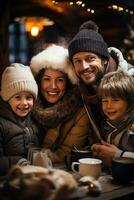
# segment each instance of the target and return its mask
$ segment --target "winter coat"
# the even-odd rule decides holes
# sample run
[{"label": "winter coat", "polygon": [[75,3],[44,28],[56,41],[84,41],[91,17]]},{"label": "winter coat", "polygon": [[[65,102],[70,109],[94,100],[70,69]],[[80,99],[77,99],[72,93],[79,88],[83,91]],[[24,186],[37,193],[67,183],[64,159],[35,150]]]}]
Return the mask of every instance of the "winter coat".
[{"label": "winter coat", "polygon": [[27,158],[28,150],[31,145],[37,146],[39,145],[38,140],[38,129],[31,117],[30,113],[27,117],[24,118],[18,117],[12,110],[10,106],[7,102],[4,102],[0,97],[0,175],[4,175],[9,171],[11,167],[17,163],[21,158]]},{"label": "winter coat", "polygon": [[[121,154],[122,154],[122,156],[130,157],[134,158],[134,122],[131,127],[130,126],[128,130],[124,132],[120,132],[120,133],[113,135],[115,134],[109,134],[107,138],[106,137],[106,141],[112,144],[113,144],[119,148],[120,150],[120,151],[116,153]],[[112,137],[112,142],[111,140]]]},{"label": "winter coat", "polygon": [[120,156],[120,155],[134,158],[134,107],[132,106],[125,114],[123,117],[115,121],[111,121],[104,116],[104,119],[102,125],[102,136],[104,140],[111,144],[114,144],[118,149],[115,156]]},{"label": "winter coat", "polygon": [[43,141],[43,146],[47,148],[51,149],[52,152],[54,152],[55,156],[59,158],[59,162],[60,161],[64,160],[65,156],[70,153],[71,150],[73,146],[73,144],[79,149],[81,149],[86,145],[89,131],[89,120],[86,112],[82,104],[81,96],[77,87],[73,87],[72,89],[68,91],[60,101],[52,106],[48,107],[43,106],[43,105],[39,99],[34,109],[34,116],[39,123],[41,123],[44,129],[45,133]]},{"label": "winter coat", "polygon": [[[80,82],[80,85],[79,85],[83,99],[83,102],[86,108],[88,115],[94,131],[92,131],[93,144],[94,143],[99,142],[102,138],[101,127],[103,118],[102,111],[97,95],[97,91],[96,91],[89,87],[91,86],[87,86],[82,82]],[[126,60],[125,61],[122,54],[118,49],[111,47],[109,48],[109,52],[111,56],[109,60],[109,62],[105,72],[106,73],[118,70],[122,70],[128,73],[129,74],[134,76],[134,66],[131,66],[133,65],[127,63]]]},{"label": "winter coat", "polygon": [[[46,134],[46,136],[44,140],[44,146],[46,146],[54,151],[56,155],[61,159],[59,160],[63,160],[73,147],[73,143],[78,149],[82,149],[86,144],[88,135],[89,127],[89,120],[88,120],[86,112],[84,108],[80,108],[74,115],[71,119],[64,122],[61,122],[57,127],[49,129],[48,130]],[[59,138],[59,142],[58,140]]]}]

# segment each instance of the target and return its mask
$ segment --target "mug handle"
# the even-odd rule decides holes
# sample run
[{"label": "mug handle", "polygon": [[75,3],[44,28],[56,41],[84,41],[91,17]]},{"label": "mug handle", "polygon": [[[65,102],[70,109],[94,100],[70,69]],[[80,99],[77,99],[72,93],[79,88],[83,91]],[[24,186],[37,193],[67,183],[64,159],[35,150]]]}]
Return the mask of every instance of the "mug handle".
[{"label": "mug handle", "polygon": [[78,172],[79,171],[75,169],[75,166],[79,166],[80,163],[78,162],[73,162],[71,166],[72,171],[74,172]]}]

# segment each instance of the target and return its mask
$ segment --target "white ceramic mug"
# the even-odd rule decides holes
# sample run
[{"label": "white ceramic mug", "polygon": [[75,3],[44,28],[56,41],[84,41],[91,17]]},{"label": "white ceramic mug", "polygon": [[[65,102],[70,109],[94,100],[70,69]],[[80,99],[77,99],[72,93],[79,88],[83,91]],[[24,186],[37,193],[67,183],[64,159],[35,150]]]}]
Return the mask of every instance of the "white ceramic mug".
[{"label": "white ceramic mug", "polygon": [[[98,179],[100,175],[101,171],[101,169],[102,161],[100,159],[92,158],[82,158],[84,159],[79,159],[79,162],[73,162],[72,165],[72,170],[75,172],[79,172],[81,176],[90,176],[96,179]],[[78,166],[78,170],[74,169],[77,167],[75,166]]]}]

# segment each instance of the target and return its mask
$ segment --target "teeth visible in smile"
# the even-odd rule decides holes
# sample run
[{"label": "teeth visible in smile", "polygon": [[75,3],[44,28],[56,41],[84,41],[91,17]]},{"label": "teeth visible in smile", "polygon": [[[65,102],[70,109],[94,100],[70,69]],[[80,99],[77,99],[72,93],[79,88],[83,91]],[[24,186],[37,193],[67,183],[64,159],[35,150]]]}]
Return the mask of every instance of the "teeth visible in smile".
[{"label": "teeth visible in smile", "polygon": [[30,108],[26,107],[28,108],[20,108],[18,109],[23,111],[24,110],[28,110]]},{"label": "teeth visible in smile", "polygon": [[48,94],[53,95],[57,95],[59,93],[57,92],[47,92]]},{"label": "teeth visible in smile", "polygon": [[89,69],[91,70],[88,70],[82,73],[85,74],[90,74],[94,72],[96,70],[93,69]]},{"label": "teeth visible in smile", "polygon": [[88,74],[92,72],[90,72],[85,72],[82,74]]},{"label": "teeth visible in smile", "polygon": [[93,70],[91,73],[91,71],[89,72],[84,72],[83,74],[84,76],[88,76],[94,74]]},{"label": "teeth visible in smile", "polygon": [[108,112],[109,115],[115,114],[117,112]]},{"label": "teeth visible in smile", "polygon": [[94,70],[96,69],[90,69],[87,71],[92,72],[96,71]]}]

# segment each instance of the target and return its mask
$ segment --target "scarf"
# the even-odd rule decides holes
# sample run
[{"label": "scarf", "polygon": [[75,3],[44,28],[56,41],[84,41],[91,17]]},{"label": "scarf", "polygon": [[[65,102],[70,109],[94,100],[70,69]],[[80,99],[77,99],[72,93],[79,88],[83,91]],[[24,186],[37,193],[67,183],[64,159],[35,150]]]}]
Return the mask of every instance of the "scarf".
[{"label": "scarf", "polygon": [[69,90],[68,91],[63,97],[62,99],[55,104],[48,107],[46,107],[39,97],[37,101],[36,102],[33,111],[33,115],[36,121],[40,124],[47,129],[50,128],[54,128],[56,127],[63,122],[68,120],[72,118],[79,108],[80,106],[81,108],[82,104],[80,93],[78,87],[75,86]]},{"label": "scarf", "polygon": [[125,133],[126,133],[128,129],[130,129],[133,123],[134,119],[134,106],[130,107],[132,108],[129,108],[125,115],[126,116],[124,116],[120,119],[115,121],[111,121],[107,119],[104,123],[104,126],[102,127],[103,131],[103,135],[104,139],[108,140],[107,139],[110,134],[111,135],[110,139],[110,143],[112,143],[112,142],[116,136],[117,135],[120,133],[124,134]]}]

